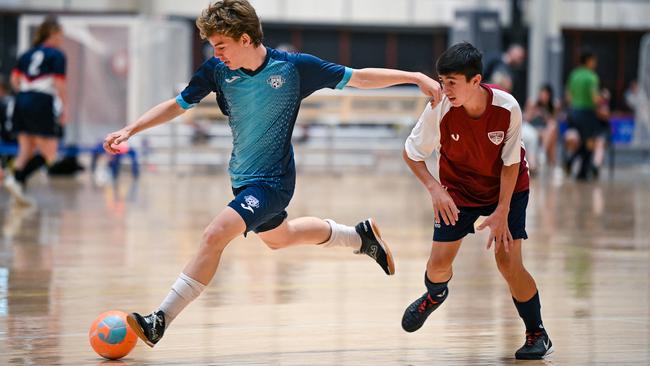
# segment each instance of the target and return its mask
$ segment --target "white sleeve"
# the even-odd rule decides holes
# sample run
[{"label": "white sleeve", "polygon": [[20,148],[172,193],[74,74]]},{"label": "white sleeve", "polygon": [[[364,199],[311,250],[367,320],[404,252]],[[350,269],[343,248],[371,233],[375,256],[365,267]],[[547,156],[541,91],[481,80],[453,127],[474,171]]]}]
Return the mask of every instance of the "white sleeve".
[{"label": "white sleeve", "polygon": [[506,134],[504,145],[501,156],[504,166],[509,166],[518,163],[520,163],[521,159],[522,135],[522,113],[518,104],[515,104],[510,113],[510,124]]},{"label": "white sleeve", "polygon": [[440,145],[440,120],[441,102],[433,110],[428,103],[419,119],[405,143],[405,151],[410,159],[416,161],[423,161],[429,157],[433,152],[438,150]]}]

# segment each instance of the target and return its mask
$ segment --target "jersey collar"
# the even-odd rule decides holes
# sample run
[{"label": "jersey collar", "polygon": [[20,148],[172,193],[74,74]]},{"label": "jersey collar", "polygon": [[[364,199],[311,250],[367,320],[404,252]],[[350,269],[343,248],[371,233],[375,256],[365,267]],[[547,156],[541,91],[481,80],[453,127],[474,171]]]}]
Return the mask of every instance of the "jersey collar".
[{"label": "jersey collar", "polygon": [[266,54],[264,62],[255,70],[248,70],[241,68],[239,70],[246,75],[250,76],[254,76],[261,72],[268,64],[269,63],[271,50],[267,47],[266,48]]}]

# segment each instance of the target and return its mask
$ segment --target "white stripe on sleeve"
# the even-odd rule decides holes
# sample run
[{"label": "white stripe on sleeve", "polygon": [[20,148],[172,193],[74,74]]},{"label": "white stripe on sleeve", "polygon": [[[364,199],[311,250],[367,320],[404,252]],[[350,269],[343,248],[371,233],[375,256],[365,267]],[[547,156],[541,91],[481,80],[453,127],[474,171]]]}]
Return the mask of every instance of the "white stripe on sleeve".
[{"label": "white stripe on sleeve", "polygon": [[405,143],[405,151],[410,159],[416,161],[423,161],[429,157],[434,151],[438,151],[440,146],[440,128],[441,106],[444,103],[439,103],[433,110],[428,103],[419,119]]},{"label": "white stripe on sleeve", "polygon": [[506,135],[501,157],[505,166],[509,166],[521,162],[522,132],[522,113],[519,105],[515,103],[510,111],[510,123]]}]

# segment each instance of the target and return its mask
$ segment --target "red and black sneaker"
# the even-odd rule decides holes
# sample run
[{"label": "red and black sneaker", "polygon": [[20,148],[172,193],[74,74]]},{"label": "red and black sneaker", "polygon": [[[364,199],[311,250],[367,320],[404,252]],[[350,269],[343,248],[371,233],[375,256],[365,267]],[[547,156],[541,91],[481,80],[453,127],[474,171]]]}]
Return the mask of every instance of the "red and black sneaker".
[{"label": "red and black sneaker", "polygon": [[516,351],[515,356],[516,359],[533,360],[543,359],[545,357],[554,352],[551,340],[546,332],[542,330],[537,332],[526,332],[526,340],[524,345]]},{"label": "red and black sneaker", "polygon": [[440,300],[434,300],[428,292],[424,294],[418,299],[411,304],[409,306],[405,311],[402,320],[402,328],[408,332],[413,332],[417,330],[422,326],[429,315],[440,306],[446,297],[448,289],[445,289],[442,293],[436,296]]}]

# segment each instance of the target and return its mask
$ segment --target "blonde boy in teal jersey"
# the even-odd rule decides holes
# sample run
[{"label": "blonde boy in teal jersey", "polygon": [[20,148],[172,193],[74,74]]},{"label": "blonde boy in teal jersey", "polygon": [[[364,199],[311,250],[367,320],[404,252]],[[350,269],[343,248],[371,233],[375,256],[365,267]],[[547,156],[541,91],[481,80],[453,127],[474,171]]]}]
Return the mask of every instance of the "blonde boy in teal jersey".
[{"label": "blonde boy in teal jersey", "polygon": [[303,244],[349,247],[374,259],[387,274],[394,274],[395,266],[387,244],[381,238],[373,219],[367,219],[353,227],[314,217],[304,217],[288,220],[286,210],[293,193],[295,182],[295,166],[290,138],[301,100],[318,89],[352,87],[368,89],[408,83],[416,85],[437,104],[441,97],[439,84],[423,74],[386,69],[353,69],[321,60],[311,55],[289,53],[262,46],[262,27],[253,8],[246,0],[223,0],[210,5],[196,21],[201,34],[214,48],[214,57],[202,65],[179,96],[155,106],[132,124],[107,136],[104,142],[105,151],[116,153],[116,146],[137,133],[175,118],[197,103],[210,92],[215,92],[221,110],[228,116],[233,135],[233,151],[229,168],[235,198],[206,228],[197,253],[185,267],[158,309],[145,317],[135,312],[129,315],[129,323],[141,339],[152,347],[160,340],[166,328],[181,311],[200,294],[216,273],[223,250],[233,238],[249,231],[256,232],[265,244],[274,249]]}]

